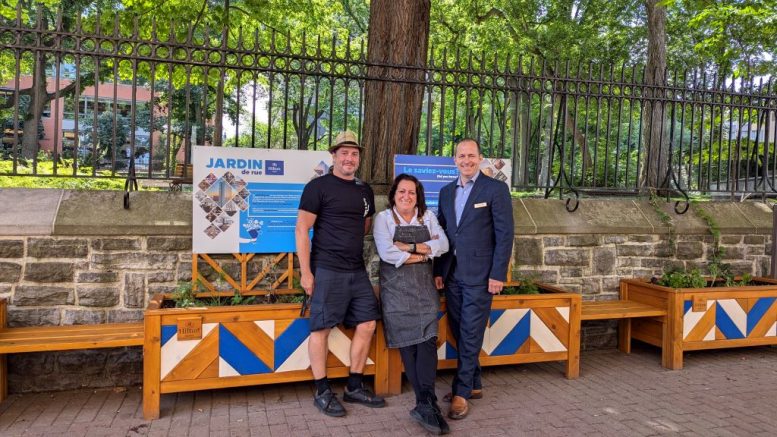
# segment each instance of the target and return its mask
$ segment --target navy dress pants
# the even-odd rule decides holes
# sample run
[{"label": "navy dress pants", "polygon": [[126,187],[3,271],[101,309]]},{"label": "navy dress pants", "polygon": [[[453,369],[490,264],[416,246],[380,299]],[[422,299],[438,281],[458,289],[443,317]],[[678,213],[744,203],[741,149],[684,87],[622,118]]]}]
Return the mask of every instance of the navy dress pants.
[{"label": "navy dress pants", "polygon": [[457,364],[457,372],[452,385],[452,393],[469,400],[472,389],[481,389],[482,385],[480,377],[479,355],[483,344],[484,335],[488,320],[493,296],[488,292],[487,284],[473,287],[465,284],[452,274],[452,278],[448,281],[445,294],[449,327],[457,344],[458,359]]}]

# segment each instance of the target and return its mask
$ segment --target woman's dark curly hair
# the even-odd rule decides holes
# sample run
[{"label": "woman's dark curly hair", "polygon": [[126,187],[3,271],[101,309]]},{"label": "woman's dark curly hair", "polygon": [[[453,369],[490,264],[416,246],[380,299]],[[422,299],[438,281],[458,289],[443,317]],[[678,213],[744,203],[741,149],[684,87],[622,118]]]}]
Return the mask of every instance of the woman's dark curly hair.
[{"label": "woman's dark curly hair", "polygon": [[395,178],[391,187],[388,195],[389,207],[392,208],[396,205],[394,200],[400,181],[412,181],[415,185],[417,200],[418,218],[422,218],[427,209],[423,186],[415,176],[406,173],[402,173]]}]

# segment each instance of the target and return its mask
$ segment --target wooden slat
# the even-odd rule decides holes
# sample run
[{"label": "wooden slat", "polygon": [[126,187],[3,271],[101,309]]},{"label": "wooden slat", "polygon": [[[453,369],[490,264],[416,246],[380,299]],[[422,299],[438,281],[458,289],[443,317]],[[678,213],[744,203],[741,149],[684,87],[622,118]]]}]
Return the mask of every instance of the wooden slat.
[{"label": "wooden slat", "polygon": [[665,309],[660,308],[639,302],[627,300],[619,300],[615,301],[606,301],[582,302],[581,320],[595,320],[618,319],[642,317],[646,317],[665,316],[667,313]]},{"label": "wooden slat", "polygon": [[0,353],[16,353],[88,349],[143,345],[144,335],[142,323],[127,323],[125,324],[54,326],[15,328],[10,328],[0,331]]}]

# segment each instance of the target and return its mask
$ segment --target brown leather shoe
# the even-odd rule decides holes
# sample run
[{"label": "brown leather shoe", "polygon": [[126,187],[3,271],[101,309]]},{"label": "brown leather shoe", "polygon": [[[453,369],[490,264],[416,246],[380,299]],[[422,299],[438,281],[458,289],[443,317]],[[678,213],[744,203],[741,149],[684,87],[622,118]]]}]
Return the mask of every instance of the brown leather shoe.
[{"label": "brown leather shoe", "polygon": [[451,406],[448,415],[449,419],[457,420],[465,418],[469,412],[469,408],[467,400],[460,396],[454,396],[451,402]]},{"label": "brown leather shoe", "polygon": [[[480,399],[483,397],[483,393],[482,389],[473,389],[471,392],[470,399]],[[452,392],[448,392],[447,394],[443,396],[443,401],[446,402],[450,403],[453,397],[453,396]]]}]

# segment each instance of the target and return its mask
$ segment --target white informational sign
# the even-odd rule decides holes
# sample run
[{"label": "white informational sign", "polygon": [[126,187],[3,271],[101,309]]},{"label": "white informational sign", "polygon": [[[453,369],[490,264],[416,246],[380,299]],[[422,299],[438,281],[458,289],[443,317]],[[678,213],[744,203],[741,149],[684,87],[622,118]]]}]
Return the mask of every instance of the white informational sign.
[{"label": "white informational sign", "polygon": [[331,154],[326,151],[308,151],[194,146],[192,152],[193,176],[193,253],[275,253],[296,251],[294,233],[300,197],[305,184],[312,179],[327,173],[331,164]]}]

